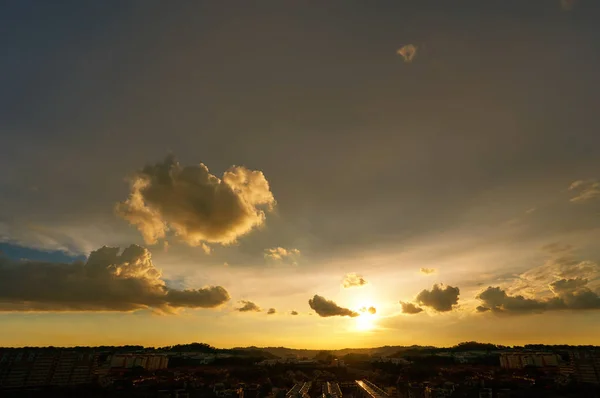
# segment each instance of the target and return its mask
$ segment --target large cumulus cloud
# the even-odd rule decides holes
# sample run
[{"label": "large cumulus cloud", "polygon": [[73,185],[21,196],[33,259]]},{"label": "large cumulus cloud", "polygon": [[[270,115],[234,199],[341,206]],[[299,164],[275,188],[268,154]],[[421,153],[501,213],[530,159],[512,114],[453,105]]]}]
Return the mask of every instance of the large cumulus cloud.
[{"label": "large cumulus cloud", "polygon": [[268,183],[262,172],[235,166],[226,171],[221,179],[211,174],[204,164],[182,167],[173,156],[168,156],[164,161],[145,167],[132,178],[130,195],[128,199],[115,205],[117,214],[138,228],[147,244],[153,244],[165,237],[169,230],[173,231],[179,238],[191,245],[202,245],[203,242],[225,244],[231,243],[264,222],[265,218],[264,208],[270,208],[276,203]]},{"label": "large cumulus cloud", "polygon": [[425,289],[418,294],[415,301],[422,306],[429,307],[439,312],[445,312],[453,310],[453,306],[457,304],[460,291],[458,287],[446,286],[442,286],[435,284],[431,290]]},{"label": "large cumulus cloud", "polygon": [[313,298],[309,300],[309,305],[320,317],[343,316],[356,317],[360,315],[359,314],[347,308],[340,307],[334,302],[323,297],[315,294]]},{"label": "large cumulus cloud", "polygon": [[182,307],[193,308],[210,308],[219,306],[230,299],[229,293],[222,286],[210,286],[199,289],[180,290],[168,288],[161,276],[161,272],[153,265],[150,252],[145,248],[132,244],[119,255],[119,248],[104,247],[92,252],[86,262],[56,263],[29,261],[14,262],[6,258],[0,258],[0,311],[128,311],[150,308],[165,312],[172,312]]}]

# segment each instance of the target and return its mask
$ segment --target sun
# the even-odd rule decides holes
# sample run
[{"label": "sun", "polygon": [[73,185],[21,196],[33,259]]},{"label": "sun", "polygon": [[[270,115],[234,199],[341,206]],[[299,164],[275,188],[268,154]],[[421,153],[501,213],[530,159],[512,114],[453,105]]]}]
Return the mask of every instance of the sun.
[{"label": "sun", "polygon": [[368,331],[373,330],[376,326],[376,322],[377,316],[368,312],[364,312],[354,319],[356,319],[356,323],[355,327],[357,331]]}]

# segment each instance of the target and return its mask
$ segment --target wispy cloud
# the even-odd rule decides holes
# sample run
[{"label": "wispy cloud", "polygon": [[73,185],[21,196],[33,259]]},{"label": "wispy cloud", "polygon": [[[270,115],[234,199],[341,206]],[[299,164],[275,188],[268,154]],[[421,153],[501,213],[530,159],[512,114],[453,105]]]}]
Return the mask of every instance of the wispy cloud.
[{"label": "wispy cloud", "polygon": [[552,297],[539,299],[533,298],[528,298],[522,295],[510,295],[504,290],[498,287],[488,287],[476,297],[483,303],[476,309],[480,312],[491,311],[496,313],[517,314],[540,312],[558,310],[596,310],[600,309],[600,296],[586,286],[588,282],[587,279],[575,278],[573,279],[562,279],[552,282],[549,286],[550,290],[555,294]]},{"label": "wispy cloud", "polygon": [[548,259],[541,265],[528,270],[518,275],[503,287],[497,286],[489,286],[476,297],[482,302],[477,311],[482,312],[490,312],[512,314],[564,310],[600,309],[600,298],[597,292],[600,287],[600,265],[593,261],[580,259],[575,256],[575,248],[568,244],[555,242],[543,246],[543,250],[549,255]]},{"label": "wispy cloud", "polygon": [[575,248],[571,245],[567,244],[563,244],[559,242],[553,242],[543,246],[542,249],[543,250],[551,254],[568,253],[570,252]]},{"label": "wispy cloud", "polygon": [[579,180],[574,182],[570,185],[569,190],[574,192],[576,196],[575,196],[569,200],[574,203],[578,203],[585,202],[600,198],[600,182],[593,180]]},{"label": "wispy cloud", "polygon": [[281,247],[277,247],[273,248],[265,249],[265,255],[264,253],[265,258],[278,261],[289,261],[293,263],[291,264],[296,264],[297,260],[300,255],[300,250],[296,249],[288,249]]},{"label": "wispy cloud", "polygon": [[560,0],[560,4],[562,9],[568,11],[572,10],[575,6],[577,4],[577,0]]},{"label": "wispy cloud", "polygon": [[422,274],[429,275],[436,273],[436,269],[432,268],[423,268],[425,267],[419,269]]}]

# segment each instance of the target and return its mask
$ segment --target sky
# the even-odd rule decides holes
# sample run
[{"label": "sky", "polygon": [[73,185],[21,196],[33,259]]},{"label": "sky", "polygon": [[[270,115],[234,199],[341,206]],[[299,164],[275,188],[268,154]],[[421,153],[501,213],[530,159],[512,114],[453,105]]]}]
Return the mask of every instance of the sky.
[{"label": "sky", "polygon": [[202,341],[218,347],[269,346],[332,348],[422,344],[443,346],[471,340],[501,344],[600,344],[600,126],[597,96],[600,86],[600,3],[592,0],[414,1],[280,1],[205,1],[111,0],[100,2],[27,0],[0,4],[0,262],[0,346],[137,344],[156,346]]}]

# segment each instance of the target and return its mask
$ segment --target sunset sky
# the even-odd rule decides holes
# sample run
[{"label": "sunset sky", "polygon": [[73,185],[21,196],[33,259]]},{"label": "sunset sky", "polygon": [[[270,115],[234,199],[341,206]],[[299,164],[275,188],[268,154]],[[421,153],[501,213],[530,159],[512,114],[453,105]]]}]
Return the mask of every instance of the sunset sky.
[{"label": "sunset sky", "polygon": [[316,348],[368,347],[386,345],[450,345],[469,340],[507,344],[545,343],[600,344],[600,2],[595,0],[321,1],[162,1],[154,0],[60,1],[3,1],[0,13],[0,346],[135,344],[156,346],[201,341],[220,347],[256,345]]}]

